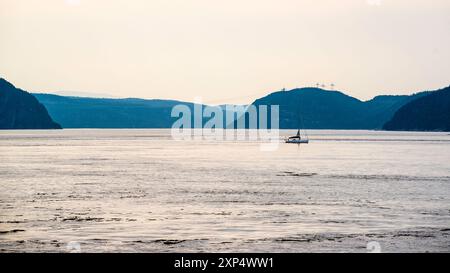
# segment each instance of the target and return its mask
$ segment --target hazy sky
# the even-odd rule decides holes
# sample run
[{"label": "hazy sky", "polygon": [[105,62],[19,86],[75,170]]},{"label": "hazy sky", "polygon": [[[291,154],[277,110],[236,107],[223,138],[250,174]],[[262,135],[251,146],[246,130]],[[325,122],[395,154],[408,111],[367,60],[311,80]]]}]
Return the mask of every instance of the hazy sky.
[{"label": "hazy sky", "polygon": [[34,92],[78,91],[113,95],[119,97],[170,98],[192,101],[194,97],[201,96],[206,103],[249,103],[255,98],[271,91],[306,86],[314,86],[316,82],[328,84],[335,83],[337,88],[360,99],[368,99],[378,94],[406,94],[426,89],[436,89],[450,84],[450,0],[196,0],[0,0],[0,75],[19,87]]}]

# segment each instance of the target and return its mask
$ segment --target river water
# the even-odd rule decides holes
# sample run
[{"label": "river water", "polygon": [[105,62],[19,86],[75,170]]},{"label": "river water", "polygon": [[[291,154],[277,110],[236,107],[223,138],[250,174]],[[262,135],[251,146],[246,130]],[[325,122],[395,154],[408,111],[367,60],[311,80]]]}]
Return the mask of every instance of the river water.
[{"label": "river water", "polygon": [[[385,252],[450,251],[450,135],[446,133],[311,130],[309,145],[281,144],[273,151],[261,151],[261,142],[246,140],[227,141],[217,140],[174,141],[169,130],[87,130],[25,131],[0,131],[0,252],[63,252],[70,251],[93,252],[304,252],[366,252],[375,245],[375,250]],[[296,132],[282,131],[283,136]]]}]

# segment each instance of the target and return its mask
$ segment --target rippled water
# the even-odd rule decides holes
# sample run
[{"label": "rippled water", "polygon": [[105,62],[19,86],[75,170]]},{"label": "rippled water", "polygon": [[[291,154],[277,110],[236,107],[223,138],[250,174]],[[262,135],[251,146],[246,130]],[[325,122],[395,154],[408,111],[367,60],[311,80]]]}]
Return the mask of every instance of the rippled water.
[{"label": "rippled water", "polygon": [[76,242],[84,252],[122,251],[131,252],[154,251],[218,251],[299,252],[310,251],[365,252],[368,241],[378,241],[382,251],[450,251],[450,136],[446,133],[394,133],[370,131],[310,131],[310,144],[300,146],[281,143],[277,151],[262,152],[257,141],[173,141],[168,130],[62,130],[57,131],[0,131],[0,251],[67,251],[68,242]]}]

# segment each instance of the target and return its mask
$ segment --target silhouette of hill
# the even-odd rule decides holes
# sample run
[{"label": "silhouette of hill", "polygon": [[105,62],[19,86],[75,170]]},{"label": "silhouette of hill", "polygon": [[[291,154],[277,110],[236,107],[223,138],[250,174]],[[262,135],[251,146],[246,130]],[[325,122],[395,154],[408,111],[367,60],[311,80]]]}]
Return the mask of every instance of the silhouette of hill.
[{"label": "silhouette of hill", "polygon": [[297,128],[299,127],[314,129],[380,129],[386,121],[390,119],[397,109],[416,97],[422,96],[422,93],[409,96],[378,96],[368,101],[364,102],[338,91],[333,91],[316,88],[300,88],[295,90],[274,92],[263,98],[256,100],[253,104],[257,106],[262,105],[280,105],[280,128],[285,129]]},{"label": "silhouette of hill", "polygon": [[[399,108],[413,100],[428,94],[428,92],[423,92],[411,95],[391,96],[378,96],[368,101],[361,101],[338,91],[333,91],[316,88],[300,88],[287,91],[279,91],[270,94],[253,102],[254,106],[265,105],[280,105],[280,128],[289,129],[301,127],[315,129],[381,129],[386,122],[390,120]],[[169,100],[121,99],[97,98],[68,97],[46,94],[35,94],[37,99],[46,106],[51,116],[65,128],[170,128],[177,119],[170,116],[172,107],[179,104],[185,105],[190,108],[193,114],[193,103]],[[225,112],[225,105],[217,106]],[[302,116],[303,125],[299,122]],[[204,118],[203,123],[209,119]]]},{"label": "silhouette of hill", "polygon": [[0,129],[60,129],[61,127],[59,124],[55,123],[49,115],[46,109],[34,96],[27,92],[17,88],[13,85],[4,79],[0,77]]},{"label": "silhouette of hill", "polygon": [[420,131],[450,131],[450,86],[434,92],[430,92],[426,95],[411,101],[399,109],[395,114],[392,119],[387,122],[382,129],[389,130]]}]

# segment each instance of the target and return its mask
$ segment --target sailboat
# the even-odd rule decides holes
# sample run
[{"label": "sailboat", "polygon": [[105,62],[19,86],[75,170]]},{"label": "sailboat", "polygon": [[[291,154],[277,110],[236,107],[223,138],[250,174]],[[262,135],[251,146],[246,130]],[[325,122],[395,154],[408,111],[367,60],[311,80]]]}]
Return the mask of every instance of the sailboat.
[{"label": "sailboat", "polygon": [[302,144],[308,144],[309,142],[309,140],[307,136],[304,138],[302,138],[300,133],[300,129],[298,129],[297,134],[295,136],[291,136],[289,137],[284,141],[287,143]]},{"label": "sailboat", "polygon": [[[305,129],[305,133],[303,138],[302,139],[300,128],[302,127],[304,128],[303,120],[300,113],[300,108],[298,108],[298,114],[297,112],[298,122],[298,128],[299,128],[296,135],[295,136],[291,136],[286,139],[285,138],[285,143],[304,144],[308,144],[309,142],[308,136]],[[299,104],[300,106],[300,101]]]}]

